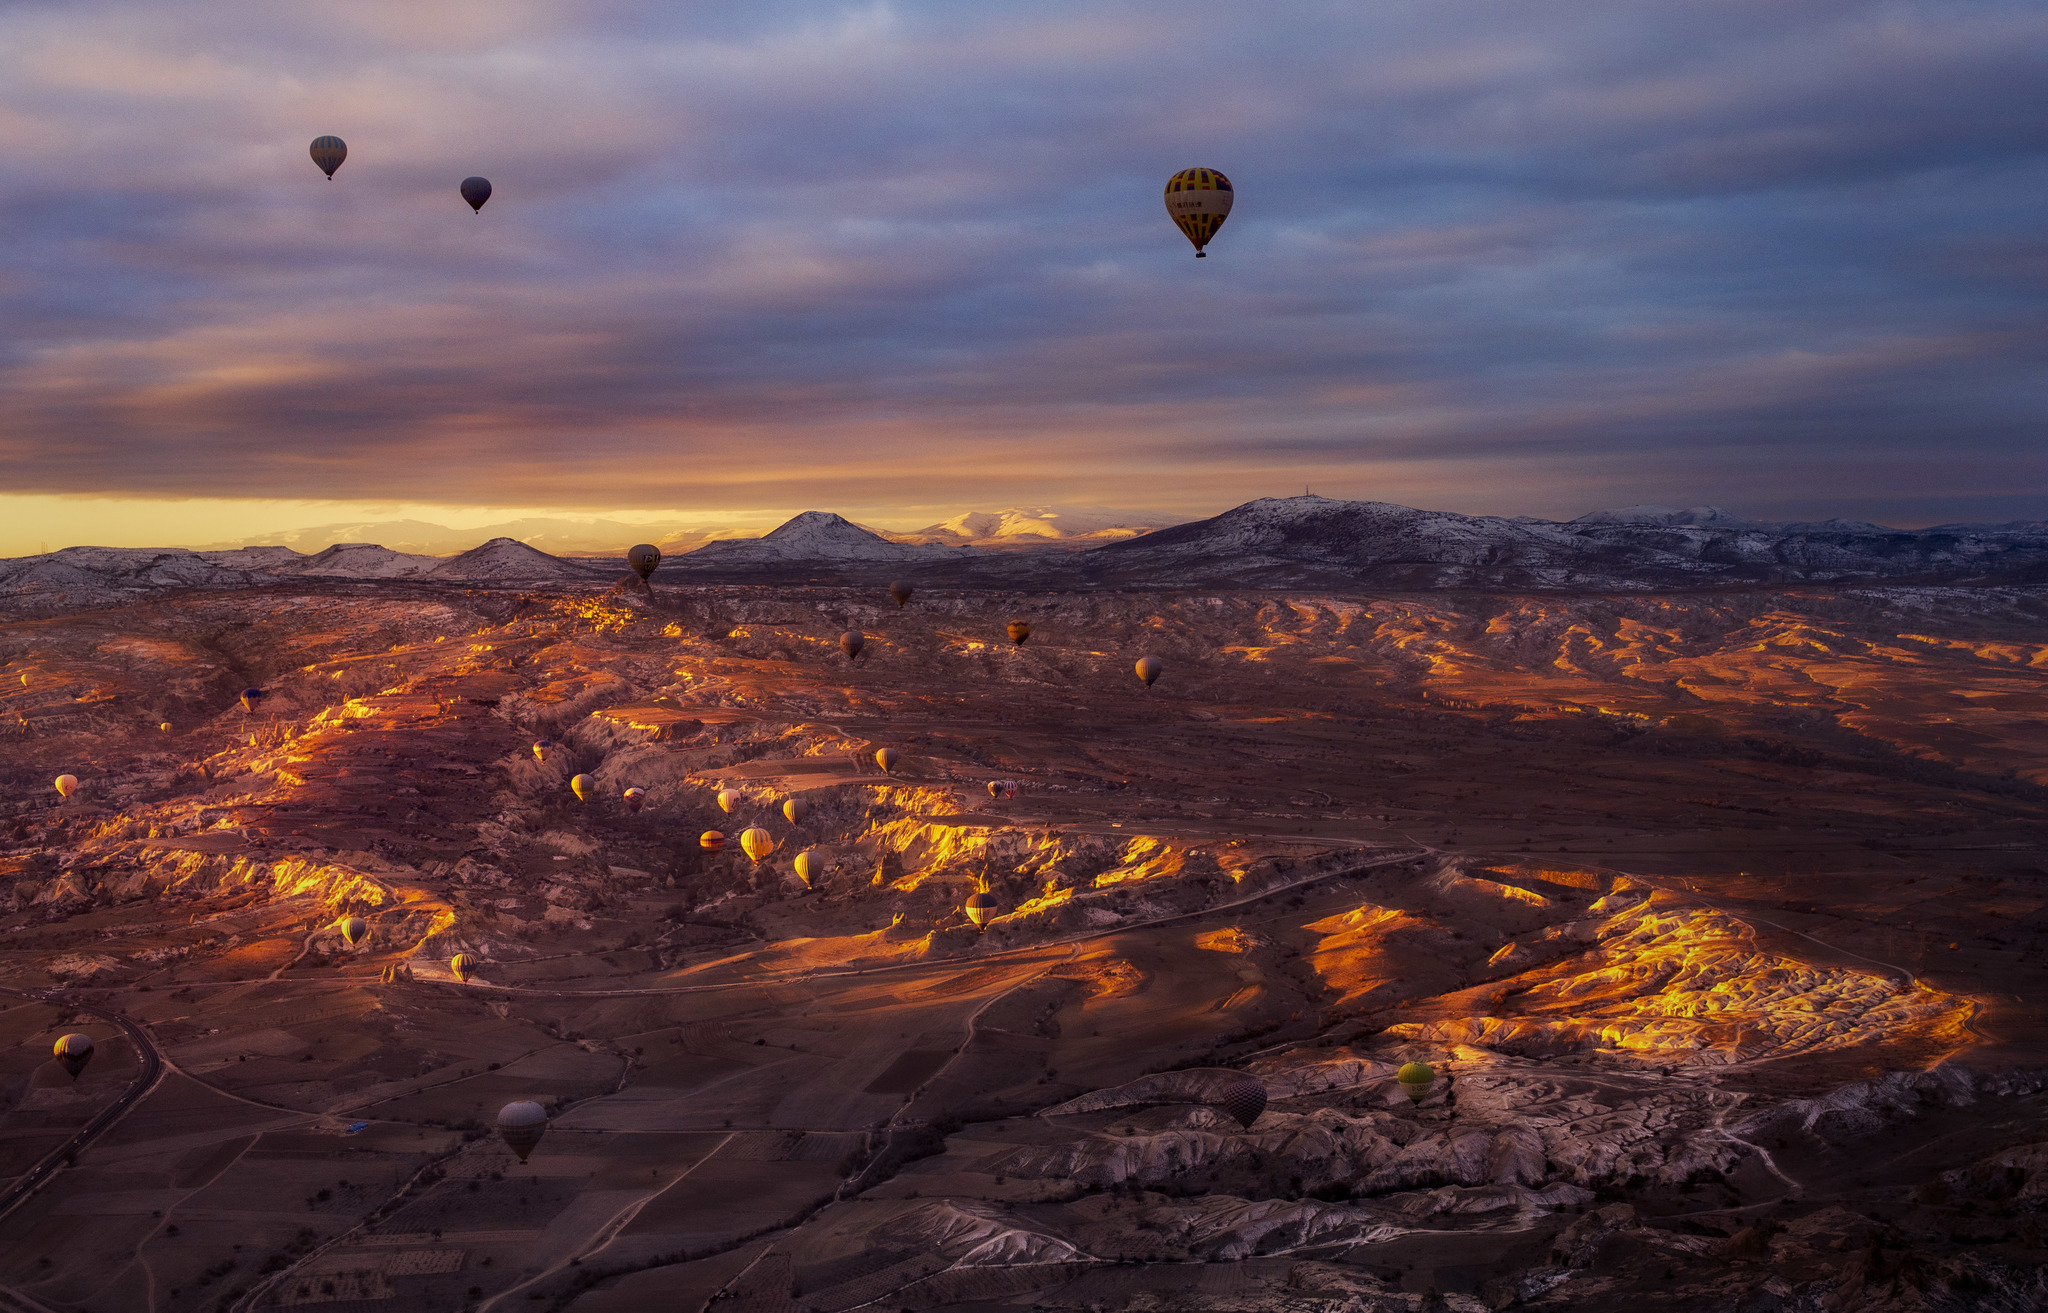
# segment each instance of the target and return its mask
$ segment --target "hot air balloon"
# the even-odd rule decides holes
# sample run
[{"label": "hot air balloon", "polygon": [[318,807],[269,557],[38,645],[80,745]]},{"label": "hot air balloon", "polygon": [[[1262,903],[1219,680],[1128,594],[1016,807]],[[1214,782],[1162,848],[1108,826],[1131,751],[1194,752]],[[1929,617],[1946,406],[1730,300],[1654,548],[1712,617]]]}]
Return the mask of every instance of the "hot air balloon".
[{"label": "hot air balloon", "polygon": [[776,845],[771,835],[762,827],[754,826],[744,830],[739,837],[742,849],[749,858],[757,864],[764,860],[775,851]]},{"label": "hot air balloon", "polygon": [[264,690],[259,687],[252,686],[244,689],[239,696],[239,700],[245,712],[253,712],[266,695]]},{"label": "hot air balloon", "polygon": [[1007,627],[1007,634],[1014,646],[1021,646],[1030,638],[1032,631],[1032,626],[1026,622],[1011,622]]},{"label": "hot air balloon", "polygon": [[643,790],[637,787],[633,787],[625,790],[622,796],[630,812],[637,814],[643,805],[645,795]]},{"label": "hot air balloon", "polygon": [[729,789],[721,789],[716,796],[716,800],[722,811],[731,814],[742,800],[742,796],[737,790]]},{"label": "hot air balloon", "polygon": [[969,920],[979,929],[985,926],[988,920],[995,915],[999,901],[991,894],[984,890],[973,894],[965,901],[964,910]]},{"label": "hot air balloon", "polygon": [[1219,1105],[1247,1131],[1263,1112],[1268,1102],[1268,1095],[1262,1083],[1252,1077],[1243,1077],[1225,1087],[1218,1099]]},{"label": "hot air balloon", "polygon": [[471,974],[478,964],[477,960],[468,954],[456,954],[450,961],[449,965],[451,973],[458,982],[465,983],[469,980]]},{"label": "hot air balloon", "polygon": [[314,138],[309,149],[311,158],[330,180],[346,158],[347,150],[346,143],[340,138],[329,134]]},{"label": "hot air balloon", "polygon": [[173,726],[171,722],[165,721],[160,723],[158,727],[161,732],[168,733],[173,730]]},{"label": "hot air balloon", "polygon": [[892,773],[899,759],[899,755],[893,748],[885,747],[878,750],[875,754],[875,759],[878,765],[884,773]]},{"label": "hot air balloon", "polygon": [[533,743],[532,752],[536,760],[544,762],[548,754],[555,749],[555,744],[550,740],[544,739]]},{"label": "hot air balloon", "polygon": [[1163,673],[1164,668],[1163,663],[1157,658],[1149,655],[1140,658],[1135,665],[1135,673],[1147,688],[1151,687]]},{"label": "hot air balloon", "polygon": [[627,564],[643,581],[647,580],[658,566],[662,558],[658,548],[649,544],[641,544],[631,547],[626,555]]},{"label": "hot air balloon", "polygon": [[795,872],[807,888],[814,887],[816,879],[821,875],[824,867],[823,859],[813,850],[805,850],[797,855],[793,863]]},{"label": "hot air balloon", "polygon": [[991,797],[997,799],[1007,799],[1016,797],[1020,789],[1020,783],[1015,780],[992,780],[988,782],[987,789]]},{"label": "hot air balloon", "polygon": [[471,176],[462,181],[459,188],[462,198],[472,206],[473,211],[479,212],[492,194],[492,184],[486,179],[479,176]]},{"label": "hot air balloon", "polygon": [[782,810],[786,818],[792,825],[801,824],[803,818],[809,810],[809,805],[800,798],[790,798],[784,802]]},{"label": "hot air balloon", "polygon": [[506,1104],[497,1115],[497,1126],[502,1140],[517,1156],[521,1164],[525,1162],[546,1131],[547,1113],[538,1102],[522,1100]]},{"label": "hot air balloon", "polygon": [[72,774],[66,773],[55,777],[54,786],[57,792],[63,797],[68,797],[79,788],[78,778]]},{"label": "hot air balloon", "polygon": [[726,844],[726,837],[722,832],[715,830],[710,830],[703,833],[700,837],[700,847],[712,852],[722,851]]},{"label": "hot air balloon", "polygon": [[54,1058],[75,1081],[95,1053],[94,1041],[83,1033],[70,1033],[58,1038],[53,1047]]},{"label": "hot air balloon", "polygon": [[850,661],[858,658],[865,645],[865,638],[862,632],[858,630],[848,630],[839,637],[839,645]]},{"label": "hot air balloon", "polygon": [[588,802],[596,793],[597,785],[595,780],[587,774],[579,773],[572,777],[570,784],[571,790],[580,801]]},{"label": "hot air balloon", "polygon": [[342,919],[338,924],[344,939],[350,947],[356,947],[367,937],[368,925],[362,917],[352,915]]},{"label": "hot air balloon", "polygon": [[1411,1062],[1402,1066],[1396,1074],[1397,1083],[1413,1104],[1419,1104],[1426,1098],[1435,1079],[1435,1074],[1432,1068],[1425,1063]]},{"label": "hot air balloon", "polygon": [[901,610],[915,594],[915,587],[909,583],[904,581],[895,581],[890,584],[888,592],[890,597]]},{"label": "hot air balloon", "polygon": [[1214,237],[1231,210],[1234,194],[1231,182],[1217,170],[1191,167],[1176,174],[1167,182],[1164,197],[1170,216],[1195,247],[1197,258],[1206,257],[1205,247]]}]

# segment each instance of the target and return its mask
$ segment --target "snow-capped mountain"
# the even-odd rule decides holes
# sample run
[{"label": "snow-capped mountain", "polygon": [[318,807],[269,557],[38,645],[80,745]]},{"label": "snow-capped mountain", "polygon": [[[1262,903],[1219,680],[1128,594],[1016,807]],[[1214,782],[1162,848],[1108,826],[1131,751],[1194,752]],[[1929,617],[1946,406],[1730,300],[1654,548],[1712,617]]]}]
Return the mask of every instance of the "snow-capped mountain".
[{"label": "snow-capped mountain", "polygon": [[[452,558],[436,561],[426,575],[431,578],[477,582],[504,582],[587,581],[605,576],[604,568],[594,563],[563,560],[510,537],[498,537]],[[618,573],[624,566],[620,561],[610,573]]]},{"label": "snow-capped mountain", "polygon": [[375,543],[338,543],[296,562],[270,567],[271,572],[308,577],[361,579],[402,578],[423,574],[440,564],[440,557],[398,552]]},{"label": "snow-capped mountain", "polygon": [[949,555],[945,548],[894,542],[830,512],[809,511],[798,515],[760,538],[715,540],[677,559],[674,563],[689,568],[752,568],[800,563],[868,562],[877,563],[931,561]]},{"label": "snow-capped mountain", "polygon": [[887,535],[896,541],[987,548],[1087,547],[1138,536],[1168,523],[1156,514],[1056,506],[1015,507],[999,511],[970,511],[916,531]]}]

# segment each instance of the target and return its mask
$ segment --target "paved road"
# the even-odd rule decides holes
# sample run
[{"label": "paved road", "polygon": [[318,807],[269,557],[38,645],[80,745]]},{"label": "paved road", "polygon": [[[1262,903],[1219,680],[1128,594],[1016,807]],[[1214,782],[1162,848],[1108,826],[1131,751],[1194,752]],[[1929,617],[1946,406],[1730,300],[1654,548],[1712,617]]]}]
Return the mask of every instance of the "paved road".
[{"label": "paved road", "polygon": [[71,1001],[59,989],[34,993],[0,988],[0,994],[28,1001],[64,1006],[102,1019],[120,1029],[139,1054],[140,1068],[137,1077],[117,1100],[94,1116],[77,1133],[0,1192],[0,1218],[4,1218],[49,1181],[66,1162],[107,1131],[156,1086],[166,1072],[160,1051],[142,1028],[121,1014]]}]

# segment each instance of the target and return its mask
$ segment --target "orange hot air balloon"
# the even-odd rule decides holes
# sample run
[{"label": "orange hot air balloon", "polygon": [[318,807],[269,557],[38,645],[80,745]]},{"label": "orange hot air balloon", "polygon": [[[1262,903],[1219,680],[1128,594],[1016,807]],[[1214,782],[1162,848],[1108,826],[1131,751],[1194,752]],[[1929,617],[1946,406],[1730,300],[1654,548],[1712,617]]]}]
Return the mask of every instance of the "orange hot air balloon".
[{"label": "orange hot air balloon", "polygon": [[815,850],[805,850],[797,855],[793,863],[795,872],[807,888],[814,887],[816,879],[823,871],[824,861]]},{"label": "orange hot air balloon", "polygon": [[723,850],[727,842],[726,836],[722,832],[715,830],[710,830],[703,833],[700,837],[700,844],[702,848],[711,852],[718,852]]},{"label": "orange hot air balloon", "polygon": [[1030,638],[1032,631],[1032,627],[1028,622],[1010,622],[1007,628],[1007,634],[1014,646],[1021,646]]},{"label": "orange hot air balloon", "polygon": [[78,779],[74,774],[65,773],[56,777],[54,781],[54,787],[61,797],[68,797],[80,787]]},{"label": "orange hot air balloon", "polygon": [[1140,658],[1135,665],[1135,673],[1147,688],[1151,687],[1164,672],[1164,664],[1157,658],[1149,655]]}]

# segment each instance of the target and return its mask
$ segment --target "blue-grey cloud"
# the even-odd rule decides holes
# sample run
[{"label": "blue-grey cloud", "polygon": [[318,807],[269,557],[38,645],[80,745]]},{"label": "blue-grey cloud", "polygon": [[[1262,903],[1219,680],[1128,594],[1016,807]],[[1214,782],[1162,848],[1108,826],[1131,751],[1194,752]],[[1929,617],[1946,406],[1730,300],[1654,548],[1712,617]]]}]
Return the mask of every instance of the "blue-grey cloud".
[{"label": "blue-grey cloud", "polygon": [[[1934,519],[2041,514],[2048,257],[2048,12],[2033,2],[1647,0],[1194,6],[1141,2],[664,5],[533,0],[160,6],[104,1],[0,8],[0,482],[22,491],[394,498],[527,505],[863,504],[1028,498],[1191,505],[1298,485],[1483,510],[1574,512],[1605,501],[1718,501],[1754,512]],[[1210,259],[1196,264],[1159,203],[1165,175],[1196,162],[1231,173],[1239,202]],[[348,139],[350,159],[330,185],[304,155],[319,132]],[[466,174],[491,176],[498,193],[477,217],[454,194]]]}]

